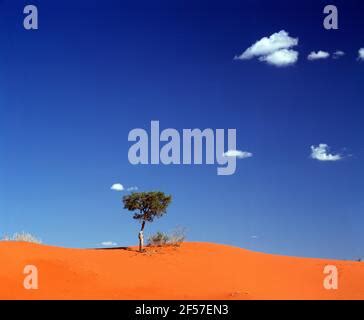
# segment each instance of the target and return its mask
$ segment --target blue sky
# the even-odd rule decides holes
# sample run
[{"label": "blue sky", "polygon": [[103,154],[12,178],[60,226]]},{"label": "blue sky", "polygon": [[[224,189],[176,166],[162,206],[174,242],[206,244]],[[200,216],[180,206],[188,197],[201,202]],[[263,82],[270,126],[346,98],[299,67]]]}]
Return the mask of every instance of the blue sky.
[{"label": "blue sky", "polygon": [[[179,225],[186,227],[188,240],[224,243],[259,251],[290,255],[350,259],[364,256],[363,213],[364,172],[362,166],[364,155],[363,131],[364,111],[362,106],[364,61],[358,60],[358,50],[364,47],[363,28],[364,8],[360,1],[334,1],[339,10],[339,30],[325,30],[322,25],[325,1],[229,1],[154,1],[34,1],[39,11],[39,30],[27,32],[23,27],[23,8],[29,2],[4,0],[0,4],[0,235],[24,230],[33,233],[49,244],[74,247],[94,247],[107,240],[123,245],[136,244],[139,226],[122,207],[121,198],[126,193],[109,190],[112,183],[121,183],[126,187],[137,186],[140,191],[161,190],[173,195],[173,202],[166,216],[145,227],[147,235],[158,230],[168,231]],[[217,176],[215,165],[175,166],[154,165],[132,166],[128,160],[128,132],[135,128],[149,129],[151,120],[159,120],[162,128],[237,128],[237,149],[252,152],[253,158],[237,160],[237,172],[230,176]],[[298,51],[298,61],[284,68],[268,64],[256,57],[245,61],[232,59],[264,37],[268,37],[284,29],[298,44],[289,49]],[[340,161],[321,161],[310,158],[311,145],[329,144],[331,154],[342,154]],[[330,53],[330,58],[308,61],[307,55],[320,50]],[[338,59],[331,58],[336,49],[346,53]]]}]

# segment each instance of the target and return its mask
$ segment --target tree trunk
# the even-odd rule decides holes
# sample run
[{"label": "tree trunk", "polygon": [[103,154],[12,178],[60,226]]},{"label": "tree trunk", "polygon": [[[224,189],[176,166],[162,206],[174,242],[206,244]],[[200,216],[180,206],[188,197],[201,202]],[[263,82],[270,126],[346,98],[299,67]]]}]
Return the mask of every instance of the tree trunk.
[{"label": "tree trunk", "polygon": [[145,221],[143,221],[142,224],[141,230],[140,230],[138,238],[139,238],[139,252],[143,252],[144,243],[144,239],[143,232],[145,224]]}]

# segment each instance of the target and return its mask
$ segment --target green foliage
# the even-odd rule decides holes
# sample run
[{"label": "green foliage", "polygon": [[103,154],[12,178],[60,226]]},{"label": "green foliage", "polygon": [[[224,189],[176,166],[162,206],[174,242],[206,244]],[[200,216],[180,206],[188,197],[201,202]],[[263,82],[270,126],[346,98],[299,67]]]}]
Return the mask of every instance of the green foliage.
[{"label": "green foliage", "polygon": [[135,192],[129,195],[123,197],[124,208],[134,212],[133,218],[145,222],[153,222],[154,218],[158,218],[162,216],[166,213],[167,208],[171,202],[173,196],[166,195],[162,192],[158,191],[159,192]]}]

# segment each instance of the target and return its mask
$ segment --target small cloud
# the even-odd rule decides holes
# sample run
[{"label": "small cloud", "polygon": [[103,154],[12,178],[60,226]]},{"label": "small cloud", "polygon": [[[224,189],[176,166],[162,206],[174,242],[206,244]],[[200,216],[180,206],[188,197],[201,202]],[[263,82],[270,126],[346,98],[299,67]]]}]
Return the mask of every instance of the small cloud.
[{"label": "small cloud", "polygon": [[288,49],[298,44],[298,38],[294,38],[290,37],[288,33],[284,30],[279,31],[281,32],[275,33],[268,37],[264,37],[255,43],[250,47],[243,52],[240,56],[236,56],[235,59],[239,59],[244,60],[259,56],[265,56],[270,54],[278,50],[284,49]]},{"label": "small cloud", "polygon": [[114,191],[119,191],[119,192],[124,190],[124,189],[123,185],[119,183],[116,183],[112,185],[110,189]]},{"label": "small cloud", "polygon": [[253,156],[253,154],[249,152],[237,150],[228,150],[227,152],[223,153],[223,156],[226,157],[238,157],[236,158],[242,159],[249,158]]},{"label": "small cloud", "polygon": [[328,58],[330,55],[330,53],[323,51],[319,50],[321,51],[316,52],[312,51],[308,56],[307,59],[311,61],[315,60],[324,59]]},{"label": "small cloud", "polygon": [[298,38],[293,38],[289,36],[289,33],[284,30],[282,30],[267,37],[264,37],[257,41],[250,47],[245,50],[241,55],[234,57],[234,60],[248,60],[258,56],[259,61],[263,61],[269,64],[277,66],[286,66],[294,64],[298,58],[298,52],[291,49],[289,49],[299,44],[298,43]]},{"label": "small cloud", "polygon": [[346,52],[340,51],[342,50],[338,50],[334,52],[332,56],[334,59],[338,59],[346,54],[344,53]]},{"label": "small cloud", "polygon": [[138,189],[138,187],[136,186],[132,186],[134,187],[129,187],[128,186],[127,191],[137,191]]},{"label": "small cloud", "polygon": [[251,238],[253,239],[257,239],[260,238],[256,235],[252,235]]},{"label": "small cloud", "polygon": [[364,58],[364,48],[360,48],[358,52],[358,60],[362,60],[363,62]]},{"label": "small cloud", "polygon": [[319,144],[319,146],[311,146],[311,158],[316,160],[323,161],[338,161],[342,159],[342,156],[339,154],[330,154],[329,151],[330,147],[326,144]]},{"label": "small cloud", "polygon": [[267,62],[269,64],[274,65],[280,67],[288,66],[296,63],[298,59],[298,52],[293,50],[283,49],[274,52],[266,56],[260,57],[258,60]]},{"label": "small cloud", "polygon": [[104,246],[115,246],[118,244],[115,242],[109,241],[108,241],[101,242],[101,245]]}]

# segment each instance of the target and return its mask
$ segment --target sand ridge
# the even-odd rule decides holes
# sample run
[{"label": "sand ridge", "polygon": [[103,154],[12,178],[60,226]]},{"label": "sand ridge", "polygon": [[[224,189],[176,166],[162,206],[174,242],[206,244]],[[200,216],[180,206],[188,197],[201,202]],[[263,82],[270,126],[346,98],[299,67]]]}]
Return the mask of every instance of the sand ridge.
[{"label": "sand ridge", "polygon": [[[281,256],[255,252],[231,246],[208,243],[194,242],[183,243],[181,247],[147,248],[145,253],[138,253],[135,248],[105,249],[73,249],[18,242],[5,242],[0,242],[0,299],[245,299],[364,299],[364,263],[360,262]],[[326,290],[322,284],[326,275],[322,272],[327,264],[336,266],[339,272],[339,286],[337,290]],[[37,290],[25,290],[23,283],[26,276],[23,272],[26,265],[37,266],[39,287]]]}]

